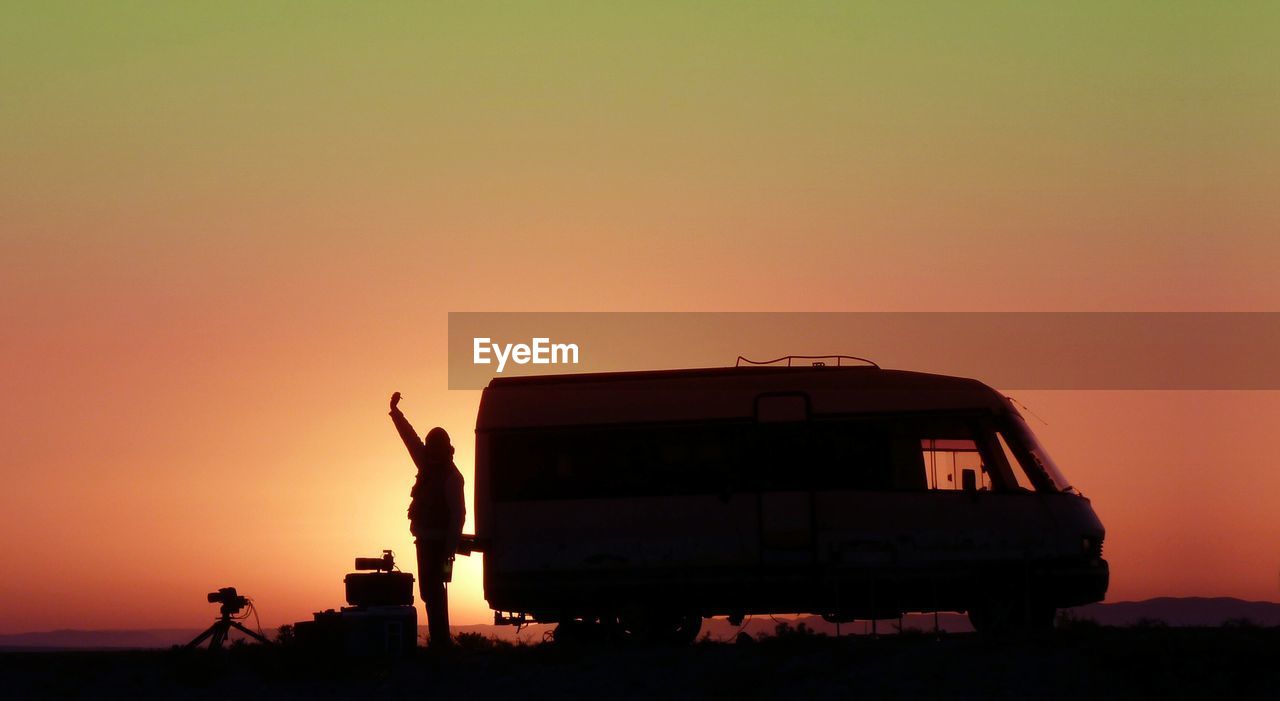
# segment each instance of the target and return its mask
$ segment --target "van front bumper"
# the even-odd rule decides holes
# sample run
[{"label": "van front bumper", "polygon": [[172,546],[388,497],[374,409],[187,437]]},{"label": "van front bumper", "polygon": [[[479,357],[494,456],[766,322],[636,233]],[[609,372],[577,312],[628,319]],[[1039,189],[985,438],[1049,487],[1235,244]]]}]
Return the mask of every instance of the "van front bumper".
[{"label": "van front bumper", "polygon": [[1106,560],[1101,558],[1096,558],[1083,562],[1077,561],[1052,565],[1043,573],[1042,586],[1047,592],[1049,600],[1058,608],[1082,605],[1102,601],[1109,586],[1109,566]]}]

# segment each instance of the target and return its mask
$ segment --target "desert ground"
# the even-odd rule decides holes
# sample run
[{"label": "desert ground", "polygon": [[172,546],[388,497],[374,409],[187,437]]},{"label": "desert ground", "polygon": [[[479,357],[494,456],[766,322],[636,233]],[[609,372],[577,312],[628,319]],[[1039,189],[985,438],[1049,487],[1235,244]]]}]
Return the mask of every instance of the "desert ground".
[{"label": "desert ground", "polygon": [[343,698],[484,699],[601,698],[646,699],[882,698],[1015,699],[1280,699],[1280,628],[1239,621],[1212,627],[1174,627],[1147,621],[1124,627],[1070,620],[1048,635],[1030,639],[992,641],[970,633],[910,631],[898,634],[830,636],[784,622],[771,631],[722,641],[709,638],[685,647],[644,647],[620,643],[583,645],[514,643],[474,634],[462,634],[454,650],[443,654],[420,650],[410,658],[393,661],[320,658],[287,646],[236,645],[221,652],[165,650],[105,651],[9,651],[0,653],[0,674],[9,699],[332,699]]}]

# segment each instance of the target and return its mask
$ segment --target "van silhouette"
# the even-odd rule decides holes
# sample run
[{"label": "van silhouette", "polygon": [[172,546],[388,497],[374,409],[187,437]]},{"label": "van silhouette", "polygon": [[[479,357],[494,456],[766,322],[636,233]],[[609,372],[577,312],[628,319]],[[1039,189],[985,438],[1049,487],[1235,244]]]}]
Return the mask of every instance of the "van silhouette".
[{"label": "van silhouette", "polygon": [[905,612],[965,611],[980,633],[1051,627],[1058,608],[1100,601],[1108,586],[1109,568],[1102,556],[1104,529],[1087,499],[1067,481],[1008,399],[975,379],[867,367],[771,366],[494,378],[483,393],[477,421],[475,513],[478,545],[485,551],[484,593],[498,623],[556,622],[559,634],[613,628],[647,639],[674,641],[695,639],[703,617],[812,612],[833,621],[894,618]]}]

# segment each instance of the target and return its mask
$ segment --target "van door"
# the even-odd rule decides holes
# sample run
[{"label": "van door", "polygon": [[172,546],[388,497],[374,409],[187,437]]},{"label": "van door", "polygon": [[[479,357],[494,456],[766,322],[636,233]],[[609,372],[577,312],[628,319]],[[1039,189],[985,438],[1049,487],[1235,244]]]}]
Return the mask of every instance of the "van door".
[{"label": "van door", "polygon": [[806,565],[813,562],[815,549],[814,528],[813,491],[804,476],[807,472],[809,433],[809,397],[803,393],[771,393],[758,396],[755,405],[756,426],[752,449],[758,488],[760,547],[761,564],[784,566]]},{"label": "van door", "polygon": [[940,436],[921,437],[921,448],[925,465],[928,494],[934,498],[934,514],[942,519],[945,529],[934,533],[932,540],[921,537],[916,541],[922,555],[989,566],[1022,563],[1043,553],[1051,540],[1054,525],[1040,495],[1030,484],[1011,482],[1019,473],[1012,455],[1001,449],[1003,442],[987,420],[968,421],[969,436],[962,436],[957,429],[947,430],[944,422],[937,422]]},{"label": "van door", "polygon": [[814,555],[813,492],[792,491],[788,492],[764,492],[760,493],[760,549],[762,565],[802,565],[812,563]]}]

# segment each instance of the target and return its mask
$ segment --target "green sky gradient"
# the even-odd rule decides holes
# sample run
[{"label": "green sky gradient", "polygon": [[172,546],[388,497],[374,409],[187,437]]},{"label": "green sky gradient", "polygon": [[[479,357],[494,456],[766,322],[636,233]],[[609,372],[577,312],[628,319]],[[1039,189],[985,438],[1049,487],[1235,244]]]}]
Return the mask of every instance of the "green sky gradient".
[{"label": "green sky gradient", "polygon": [[[0,183],[8,231],[38,266],[51,254],[29,239],[75,231],[77,245],[149,245],[180,230],[213,243],[272,235],[283,245],[348,236],[289,218],[325,210],[324,220],[362,223],[367,239],[393,247],[421,239],[424,229],[446,229],[442,250],[467,258],[461,237],[498,247],[519,230],[569,248],[596,234],[765,245],[783,232],[823,246],[854,238],[870,256],[890,254],[878,242],[892,235],[897,249],[919,258],[958,235],[1000,249],[1031,235],[1048,241],[1053,256],[1105,277],[1117,257],[1142,265],[1153,247],[1166,271],[1209,259],[1257,278],[1256,261],[1276,255],[1274,191],[1280,183],[1280,16],[1274,3],[1009,3],[988,4],[772,3],[377,4],[98,3],[9,5],[0,24]],[[235,219],[254,208],[275,212],[281,219]],[[1207,234],[1230,241],[1230,251],[1205,247]],[[1239,307],[1253,286],[1216,303]],[[127,230],[83,224],[128,220]],[[389,211],[422,218],[382,223]],[[1098,258],[1088,247],[1119,247]]]},{"label": "green sky gradient", "polygon": [[845,4],[682,3],[443,6],[428,3],[357,5],[98,3],[51,7],[8,8],[1,35],[7,180],[121,189],[142,182],[197,186],[224,175],[248,186],[295,187],[299,171],[318,187],[341,186],[346,178],[381,181],[488,176],[509,185],[528,177],[663,180],[677,174],[697,181],[794,188],[860,186],[880,182],[974,180],[989,187],[1064,186],[1155,180],[1165,186],[1230,183],[1240,168],[1269,168],[1277,148],[1277,14],[1275,4],[1153,3]]}]

